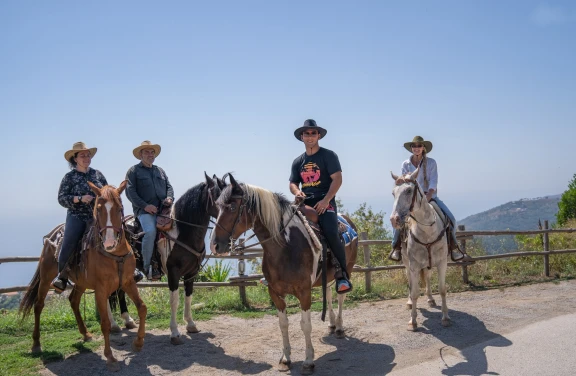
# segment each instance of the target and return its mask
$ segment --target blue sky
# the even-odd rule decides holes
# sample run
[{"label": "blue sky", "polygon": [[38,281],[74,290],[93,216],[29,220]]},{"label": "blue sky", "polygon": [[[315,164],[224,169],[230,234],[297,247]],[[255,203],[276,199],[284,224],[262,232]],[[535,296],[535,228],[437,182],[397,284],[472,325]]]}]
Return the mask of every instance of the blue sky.
[{"label": "blue sky", "polygon": [[[0,1],[0,123],[4,153],[2,194],[5,217],[0,220],[1,256],[39,254],[42,236],[65,218],[65,211],[56,201],[58,186],[68,168],[62,154],[77,140],[99,148],[91,166],[102,171],[110,183],[118,186],[129,167],[137,162],[130,151],[146,138],[164,147],[156,163],[165,169],[178,196],[203,179],[203,171],[220,175],[231,170],[239,180],[287,194],[290,163],[304,148],[291,134],[308,117],[329,130],[321,145],[338,152],[343,169],[344,184],[338,195],[350,211],[363,202],[388,214],[392,206],[390,169],[398,173],[402,161],[409,156],[401,144],[419,134],[435,143],[431,156],[439,165],[439,195],[459,219],[515,199],[562,193],[575,172],[572,142],[576,137],[576,4],[570,1],[317,1],[313,2],[231,1],[141,1],[58,2]],[[29,281],[31,265],[0,265],[0,273],[14,276],[9,284],[1,277],[0,286]]]}]

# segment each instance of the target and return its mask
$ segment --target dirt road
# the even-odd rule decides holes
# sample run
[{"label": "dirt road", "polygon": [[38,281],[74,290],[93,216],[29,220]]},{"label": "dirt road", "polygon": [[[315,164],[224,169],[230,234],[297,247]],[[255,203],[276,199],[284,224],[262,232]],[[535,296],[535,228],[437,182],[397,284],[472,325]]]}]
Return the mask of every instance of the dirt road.
[{"label": "dirt road", "polygon": [[[406,331],[409,314],[405,307],[405,299],[391,300],[360,304],[357,308],[346,310],[344,316],[346,338],[338,339],[328,334],[327,325],[320,321],[320,313],[313,313],[313,344],[315,348],[316,375],[384,375],[444,356],[458,354],[462,361],[444,369],[443,374],[480,374],[489,372],[485,346],[480,345],[488,340],[491,347],[508,347],[513,345],[506,335],[527,326],[559,316],[576,312],[576,281],[538,284],[495,290],[448,294],[449,313],[454,325],[446,328],[440,325],[441,314],[439,308],[428,308],[425,299],[419,299],[418,332]],[[136,354],[129,350],[135,331],[127,331],[113,336],[112,343],[114,353],[121,363],[121,370],[114,375],[279,375],[276,366],[281,355],[282,342],[277,317],[273,316],[250,320],[222,316],[206,322],[197,322],[200,333],[184,336],[184,344],[176,347],[170,344],[168,330],[154,330],[147,332],[143,351]],[[74,355],[62,362],[47,364],[41,375],[108,375],[101,349],[97,352]],[[290,375],[298,375],[304,356],[304,341],[299,322],[300,314],[290,316],[290,335],[293,363]],[[465,368],[474,361],[474,373]],[[180,331],[185,333],[185,327],[181,324]]]}]

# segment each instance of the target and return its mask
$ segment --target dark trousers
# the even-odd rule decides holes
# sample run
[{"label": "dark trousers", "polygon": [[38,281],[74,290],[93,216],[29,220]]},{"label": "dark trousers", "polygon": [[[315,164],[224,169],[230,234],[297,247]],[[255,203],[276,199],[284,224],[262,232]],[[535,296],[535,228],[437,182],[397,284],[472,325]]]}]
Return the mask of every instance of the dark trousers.
[{"label": "dark trousers", "polygon": [[[346,266],[346,260],[345,247],[340,238],[338,226],[337,213],[337,208],[333,199],[330,203],[332,205],[321,215],[319,215],[319,224],[330,249],[340,264],[342,270],[348,279],[349,276]],[[320,199],[310,199],[305,201],[305,204],[313,207]]]},{"label": "dark trousers", "polygon": [[61,272],[64,268],[73,251],[77,248],[86,228],[87,224],[86,222],[68,213],[66,220],[64,233],[64,237],[62,243],[62,247],[58,259],[58,271]]}]

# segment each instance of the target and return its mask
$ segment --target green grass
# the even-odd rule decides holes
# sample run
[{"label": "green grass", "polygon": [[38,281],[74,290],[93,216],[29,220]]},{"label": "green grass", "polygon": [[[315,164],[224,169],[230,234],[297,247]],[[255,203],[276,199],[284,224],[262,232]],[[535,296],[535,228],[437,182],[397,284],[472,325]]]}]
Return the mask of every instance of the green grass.
[{"label": "green grass", "polygon": [[[41,341],[44,352],[37,356],[31,354],[33,319],[29,318],[21,322],[15,309],[0,309],[0,375],[33,375],[47,363],[61,360],[70,355],[85,351],[96,351],[103,343],[95,311],[94,296],[87,293],[80,307],[88,328],[95,337],[94,341],[87,343],[83,342],[67,299],[56,295],[48,298],[41,320]],[[550,256],[551,277],[543,277],[544,263],[542,256],[482,261],[468,267],[470,284],[462,283],[461,268],[449,268],[446,280],[450,292],[473,290],[497,289],[524,284],[543,282],[558,282],[576,277],[576,254]],[[225,314],[248,319],[256,319],[268,315],[275,315],[276,311],[263,285],[246,288],[250,308],[241,304],[238,288],[196,288],[192,298],[194,320],[199,321],[207,320],[217,315]],[[372,273],[372,292],[365,291],[363,275],[357,274],[353,276],[354,289],[345,300],[345,308],[355,307],[361,302],[407,297],[406,277],[403,270],[392,270]],[[168,329],[170,317],[169,290],[146,288],[139,291],[148,308],[147,329]],[[550,236],[551,249],[576,248],[576,233]],[[517,239],[523,250],[539,250],[542,244],[536,236]],[[322,311],[321,289],[314,289],[312,311]],[[289,314],[299,312],[298,301],[290,295],[286,300]],[[472,255],[483,255],[484,251],[472,243],[467,250]],[[184,294],[181,288],[178,319],[181,324],[183,310]],[[130,315],[137,317],[136,310],[132,302],[128,300]],[[437,291],[437,277],[432,275],[433,292]],[[380,265],[389,263],[383,260]]]}]

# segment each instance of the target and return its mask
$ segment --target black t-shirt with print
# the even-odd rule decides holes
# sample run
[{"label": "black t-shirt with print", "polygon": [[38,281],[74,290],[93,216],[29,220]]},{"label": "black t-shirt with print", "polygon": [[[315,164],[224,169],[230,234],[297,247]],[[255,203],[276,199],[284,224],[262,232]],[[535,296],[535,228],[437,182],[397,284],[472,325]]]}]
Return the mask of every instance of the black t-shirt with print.
[{"label": "black t-shirt with print", "polygon": [[314,196],[314,198],[321,198],[328,193],[330,186],[332,182],[331,175],[342,170],[337,154],[330,150],[321,147],[314,155],[307,155],[305,152],[294,160],[291,171],[290,182],[301,185],[301,190],[308,196]]}]

